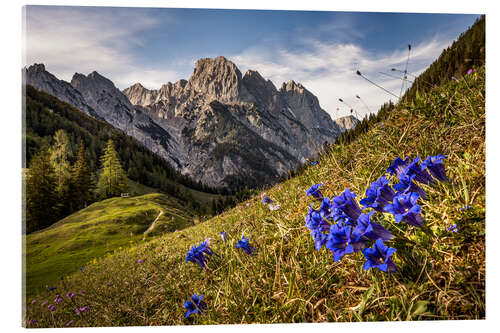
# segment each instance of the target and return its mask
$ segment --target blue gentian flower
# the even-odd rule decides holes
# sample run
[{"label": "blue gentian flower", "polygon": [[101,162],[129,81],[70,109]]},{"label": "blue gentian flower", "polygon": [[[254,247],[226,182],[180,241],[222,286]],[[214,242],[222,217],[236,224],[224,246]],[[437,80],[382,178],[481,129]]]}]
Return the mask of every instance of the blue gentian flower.
[{"label": "blue gentian flower", "polygon": [[244,236],[242,236],[242,239],[238,241],[238,242],[235,246],[236,248],[240,248],[246,253],[250,255],[254,253],[255,249],[249,242],[249,239]]},{"label": "blue gentian flower", "polygon": [[188,252],[186,256],[185,262],[191,261],[192,262],[197,264],[204,269],[206,268],[207,259],[204,254],[210,255],[214,254],[213,253],[209,246],[210,244],[210,240],[208,237],[205,241],[201,242],[199,246],[193,245],[193,246]]},{"label": "blue gentian flower", "polygon": [[338,224],[333,224],[330,229],[325,246],[328,249],[333,252],[334,261],[338,261],[346,254],[355,252],[361,250],[366,244],[366,240],[360,239],[354,240],[351,236],[351,226],[342,226]]},{"label": "blue gentian flower", "polygon": [[336,197],[332,198],[332,207],[340,209],[346,216],[353,220],[357,220],[359,216],[362,212],[356,201],[354,199],[356,196],[354,192],[351,192],[348,187],[341,195]]},{"label": "blue gentian flower", "polygon": [[320,211],[314,210],[311,204],[308,214],[306,215],[305,222],[306,222],[305,226],[311,230],[319,230],[320,232],[324,232],[329,230],[331,225],[330,224],[322,215]]},{"label": "blue gentian flower", "polygon": [[367,260],[362,268],[365,270],[372,268],[377,268],[381,271],[391,273],[396,271],[397,269],[395,265],[389,257],[396,252],[395,248],[385,246],[382,239],[377,239],[372,248],[367,248],[363,250],[363,254]]},{"label": "blue gentian flower", "polygon": [[306,193],[308,197],[309,195],[313,196],[316,200],[321,201],[325,198],[319,189],[323,184],[321,183],[318,184],[312,185],[306,192]]},{"label": "blue gentian flower", "polygon": [[433,183],[434,181],[428,171],[424,169],[426,169],[427,168],[422,168],[420,164],[419,166],[420,158],[421,157],[416,157],[404,170],[404,174],[409,175],[414,175],[414,176],[413,180],[426,185]]},{"label": "blue gentian flower", "polygon": [[399,175],[403,173],[408,162],[409,158],[407,158],[404,160],[403,160],[399,157],[397,157],[394,161],[392,165],[388,167],[387,171],[390,175],[394,175],[395,173],[399,178]]},{"label": "blue gentian flower", "polygon": [[192,314],[198,314],[200,313],[207,308],[207,307],[206,303],[202,301],[202,300],[204,296],[202,295],[197,296],[196,292],[192,297],[190,301],[189,300],[184,303],[184,308],[187,310],[184,316],[184,319],[188,317]]},{"label": "blue gentian flower", "polygon": [[262,203],[266,204],[270,204],[274,202],[274,201],[269,198],[266,196],[264,196]]},{"label": "blue gentian flower", "polygon": [[324,233],[318,230],[312,230],[311,232],[311,236],[314,238],[315,242],[315,248],[318,252],[326,243],[327,239],[327,234]]},{"label": "blue gentian flower", "polygon": [[457,231],[458,233],[458,229],[456,224],[451,224],[451,225],[447,227],[447,231],[456,233]]},{"label": "blue gentian flower", "polygon": [[224,242],[226,241],[227,233],[224,231],[223,231],[219,233],[223,242]]},{"label": "blue gentian flower", "polygon": [[379,238],[385,241],[389,240],[393,238],[393,236],[390,231],[389,231],[378,223],[371,221],[371,216],[375,213],[373,211],[367,214],[361,214],[357,221],[357,224],[352,233],[356,240],[358,240],[362,237],[364,237],[375,240]]},{"label": "blue gentian flower", "polygon": [[420,206],[415,202],[419,199],[419,194],[415,192],[411,192],[406,194],[399,194],[394,197],[393,203],[386,205],[384,209],[388,212],[393,214],[395,219],[397,223],[403,221],[408,224],[413,226],[422,227],[424,223],[420,214],[421,210]]},{"label": "blue gentian flower", "polygon": [[316,165],[320,162],[316,161],[312,161],[311,163],[310,161],[310,165],[314,166],[315,165]]},{"label": "blue gentian flower", "polygon": [[416,185],[414,181],[415,176],[416,175],[407,173],[402,173],[399,178],[399,182],[393,186],[394,188],[398,193],[396,194],[406,194],[411,192],[415,192],[419,194],[419,196],[424,200],[427,196],[424,190],[417,185]]},{"label": "blue gentian flower", "polygon": [[427,169],[433,177],[442,182],[448,181],[443,163],[442,162],[443,159],[447,158],[446,156],[442,155],[437,155],[435,156],[428,156],[420,165],[421,169],[423,170]]},{"label": "blue gentian flower", "polygon": [[[330,199],[328,197],[324,197],[320,205],[319,214],[320,212],[321,217],[323,217],[325,219],[332,221],[333,217],[333,212]],[[312,208],[312,205],[309,207]]]},{"label": "blue gentian flower", "polygon": [[313,209],[313,204],[310,205],[308,214],[306,215],[305,222],[306,222],[305,226],[311,230],[311,235],[315,240],[315,249],[319,251],[326,241],[326,235],[323,233],[330,229],[330,223],[326,220],[329,216],[330,212],[329,213],[326,207],[327,203],[326,202],[328,198],[325,198],[320,209],[320,211]]},{"label": "blue gentian flower", "polygon": [[360,204],[364,206],[373,208],[378,211],[384,211],[384,206],[387,204],[392,202],[395,195],[394,191],[392,189],[389,185],[389,180],[385,176],[381,176],[377,181],[371,183],[371,184],[366,191],[366,195],[367,197],[361,200]]}]

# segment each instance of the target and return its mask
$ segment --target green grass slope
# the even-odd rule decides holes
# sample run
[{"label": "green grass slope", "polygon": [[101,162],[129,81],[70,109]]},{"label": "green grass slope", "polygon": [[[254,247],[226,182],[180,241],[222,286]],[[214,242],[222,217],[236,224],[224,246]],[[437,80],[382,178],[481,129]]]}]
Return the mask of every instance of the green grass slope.
[{"label": "green grass slope", "polygon": [[[479,73],[449,83],[417,98],[414,103],[391,112],[386,120],[370,129],[348,145],[336,145],[320,158],[318,165],[307,168],[302,174],[268,190],[266,194],[282,207],[271,212],[258,195],[227,212],[200,224],[156,238],[131,250],[117,252],[91,265],[86,272],[71,275],[58,284],[56,290],[39,294],[34,304],[28,298],[26,318],[38,320],[32,327],[63,326],[72,319],[72,326],[159,325],[245,323],[264,323],[438,319],[470,319],[485,318],[485,143],[484,68]],[[325,248],[318,252],[308,230],[304,225],[304,218],[312,199],[304,193],[311,184],[324,183],[321,189],[325,196],[339,195],[347,186],[362,199],[369,184],[385,174],[385,170],[397,156],[424,156],[442,154],[449,156],[444,163],[451,181],[425,188],[429,198],[419,201],[426,227],[422,229],[395,223],[391,214],[376,213],[376,220],[392,231],[396,237],[387,244],[397,249],[394,260],[399,270],[392,275],[377,270],[363,271],[364,258],[361,252],[348,255],[337,263]],[[185,261],[186,252],[194,244],[198,244],[208,237],[212,238],[211,247],[215,253],[209,260],[207,270]],[[183,304],[194,293],[203,294],[208,308],[201,314],[185,320]],[[68,290],[76,293],[81,290],[85,291],[84,296],[78,295],[71,300],[66,297],[53,313],[41,301],[53,302],[56,292],[64,296]],[[257,251],[251,257],[233,246],[242,235],[248,236]],[[77,306],[90,306],[90,311],[77,315],[74,311]],[[457,223],[458,233],[445,230],[452,223]],[[229,239],[223,243],[218,233],[225,230]]]},{"label": "green grass slope", "polygon": [[[175,199],[158,193],[126,198],[112,198],[95,203],[67,217],[47,228],[26,236],[26,290],[27,296],[53,285],[66,275],[79,270],[79,267],[86,266],[90,262],[122,248],[126,248],[143,242],[151,236],[173,231],[193,224],[193,217]],[[144,233],[158,216],[160,212],[164,213],[157,219],[153,228],[145,234]],[[135,184],[137,190],[148,190],[139,185]]]}]

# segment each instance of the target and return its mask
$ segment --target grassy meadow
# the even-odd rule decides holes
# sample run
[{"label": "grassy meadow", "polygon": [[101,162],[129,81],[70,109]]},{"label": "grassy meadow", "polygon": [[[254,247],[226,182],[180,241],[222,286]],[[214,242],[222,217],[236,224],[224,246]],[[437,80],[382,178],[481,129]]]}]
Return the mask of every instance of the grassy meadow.
[{"label": "grassy meadow", "polygon": [[[308,167],[299,175],[267,190],[266,195],[282,206],[274,211],[269,210],[258,195],[228,211],[205,222],[143,240],[144,232],[164,206],[159,195],[153,194],[137,198],[111,199],[94,204],[47,229],[27,236],[29,290],[40,290],[50,279],[56,289],[49,292],[44,290],[26,299],[26,320],[36,320],[29,327],[93,326],[275,323],[357,321],[482,319],[485,315],[485,83],[484,68],[416,97],[411,104],[401,103],[388,117],[348,144],[333,145],[320,159],[317,165]],[[374,269],[363,271],[364,256],[361,252],[347,255],[335,263],[331,252],[323,248],[316,252],[310,232],[304,225],[304,219],[313,200],[305,192],[312,184],[323,183],[321,190],[328,197],[340,195],[347,187],[356,193],[358,201],[364,197],[367,187],[381,176],[396,157],[424,157],[439,154],[447,155],[444,163],[450,182],[421,187],[427,192],[427,199],[418,199],[426,225],[422,229],[396,222],[390,213],[377,213],[372,217],[396,236],[386,244],[398,250],[393,256],[398,271],[390,275]],[[205,270],[185,259],[188,249],[211,237],[212,255]],[[203,295],[208,309],[184,320],[184,302],[195,293]],[[256,250],[254,255],[248,255],[234,246],[244,234]],[[46,304],[53,304],[57,293],[64,298],[55,311],[48,310]],[[190,216],[180,208],[174,211],[179,221],[188,221]],[[76,257],[74,253],[89,242],[94,244]],[[85,264],[86,268],[54,282]],[[87,306],[89,311],[76,314],[75,309]],[[220,236],[222,230],[228,234],[225,243]],[[456,223],[457,233],[446,229]],[[76,293],[73,298],[66,297],[67,292]],[[95,257],[101,258],[88,264]]]},{"label": "grassy meadow", "polygon": [[[134,197],[124,198],[117,197],[97,202],[67,217],[48,228],[25,236],[26,264],[26,292],[28,296],[46,289],[55,284],[64,276],[70,273],[80,272],[79,267],[87,267],[90,262],[118,250],[127,249],[144,241],[155,235],[182,228],[193,224],[193,216],[176,200],[165,195],[156,193]],[[162,212],[151,231],[146,232],[152,223],[158,216]]]}]

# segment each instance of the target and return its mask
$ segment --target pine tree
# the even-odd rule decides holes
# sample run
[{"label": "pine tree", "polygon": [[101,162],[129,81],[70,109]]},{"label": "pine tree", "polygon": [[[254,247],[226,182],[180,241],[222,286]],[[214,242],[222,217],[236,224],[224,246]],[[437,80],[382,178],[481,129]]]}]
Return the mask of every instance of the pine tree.
[{"label": "pine tree", "polygon": [[115,196],[119,196],[122,192],[128,191],[128,179],[122,167],[117,153],[114,147],[113,141],[110,139],[101,158],[102,169],[97,186],[97,191],[100,198],[107,198]]},{"label": "pine tree", "polygon": [[56,131],[53,138],[54,142],[50,149],[50,159],[55,171],[56,177],[56,187],[58,195],[60,200],[66,199],[65,196],[69,190],[70,176],[70,166],[69,159],[71,155],[70,143],[67,134],[64,130],[61,129]]},{"label": "pine tree", "polygon": [[57,220],[59,215],[55,207],[57,203],[56,180],[56,175],[52,164],[50,160],[50,154],[46,148],[42,148],[32,159],[26,174],[26,231],[29,232],[39,230],[50,225]]},{"label": "pine tree", "polygon": [[91,173],[89,165],[86,157],[85,148],[83,141],[82,141],[78,152],[77,159],[72,169],[72,174],[71,181],[73,208],[76,210],[84,208],[91,199],[91,190],[92,184]]}]

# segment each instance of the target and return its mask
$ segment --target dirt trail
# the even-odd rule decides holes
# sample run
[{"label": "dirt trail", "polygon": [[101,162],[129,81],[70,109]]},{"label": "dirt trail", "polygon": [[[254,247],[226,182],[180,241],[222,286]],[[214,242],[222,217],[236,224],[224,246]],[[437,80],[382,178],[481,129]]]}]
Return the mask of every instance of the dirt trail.
[{"label": "dirt trail", "polygon": [[154,228],[156,222],[164,212],[161,209],[160,212],[156,218],[144,233],[144,235],[145,235]]}]

